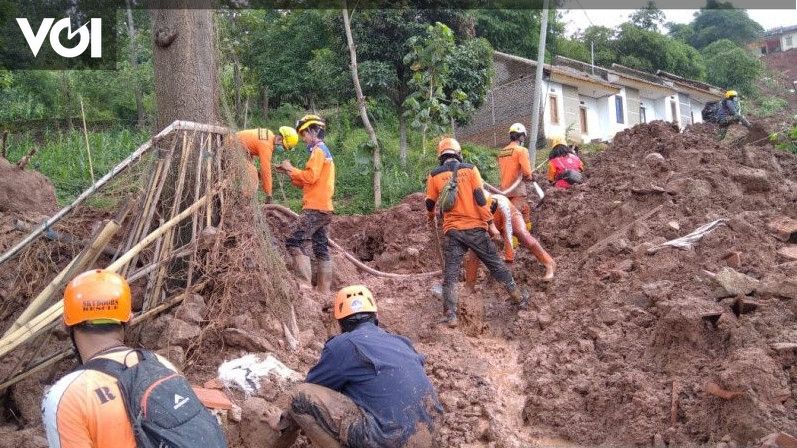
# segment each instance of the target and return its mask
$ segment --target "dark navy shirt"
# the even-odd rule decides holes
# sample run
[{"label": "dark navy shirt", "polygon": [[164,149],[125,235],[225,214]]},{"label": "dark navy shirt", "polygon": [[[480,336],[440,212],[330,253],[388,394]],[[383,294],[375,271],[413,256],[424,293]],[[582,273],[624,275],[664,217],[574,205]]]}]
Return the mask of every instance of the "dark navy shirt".
[{"label": "dark navy shirt", "polygon": [[382,439],[378,446],[401,446],[415,431],[416,422],[421,422],[432,425],[432,417],[428,412],[440,412],[441,408],[433,387],[426,375],[423,367],[424,357],[415,351],[409,339],[388,333],[372,323],[364,323],[352,331],[334,337],[326,343],[318,363],[308,372],[307,382],[327,387],[347,396],[375,420],[377,433],[372,435]]}]

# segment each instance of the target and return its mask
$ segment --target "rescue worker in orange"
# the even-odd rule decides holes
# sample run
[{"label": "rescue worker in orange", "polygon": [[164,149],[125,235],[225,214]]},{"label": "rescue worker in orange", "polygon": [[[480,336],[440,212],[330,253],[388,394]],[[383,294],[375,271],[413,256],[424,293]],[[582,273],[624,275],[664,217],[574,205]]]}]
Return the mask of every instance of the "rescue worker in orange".
[{"label": "rescue worker in orange", "polygon": [[333,314],[342,332],[327,341],[316,365],[309,371],[305,383],[298,385],[294,391],[289,414],[316,448],[376,448],[426,448],[434,446],[435,424],[442,411],[434,387],[424,371],[424,357],[415,350],[410,340],[402,336],[392,334],[380,328],[377,316],[377,303],[370,290],[361,284],[342,288],[334,297]]},{"label": "rescue worker in orange", "polygon": [[[303,116],[296,124],[296,131],[307,146],[308,159],[303,170],[292,166],[291,161],[285,160],[276,168],[290,176],[292,184],[303,189],[303,209],[295,229],[286,242],[287,249],[292,258],[292,268],[304,283],[311,284],[314,277],[316,281],[316,288],[322,292],[329,292],[332,273],[328,236],[333,210],[332,199],[335,187],[335,167],[331,152],[324,142],[326,124],[320,116],[311,114]],[[313,266],[309,256],[305,253],[304,244],[307,240],[311,240],[315,261]]]},{"label": "rescue worker in orange", "polygon": [[[137,446],[132,427],[117,381],[114,377],[96,370],[79,368],[63,377],[45,393],[42,409],[44,425],[49,446],[55,448],[133,448]],[[69,332],[79,363],[83,365],[98,358],[104,358],[131,366],[138,363],[137,356],[128,356],[133,350],[124,344],[124,327],[131,318],[131,291],[126,280],[113,272],[101,270],[93,270],[78,275],[66,287],[64,293],[64,322]],[[160,363],[177,373],[176,368],[165,358],[158,356]]]},{"label": "rescue worker in orange", "polygon": [[[499,237],[498,231],[493,224],[493,219],[488,207],[483,188],[483,181],[477,168],[473,165],[463,162],[459,143],[454,138],[444,138],[439,142],[437,150],[440,165],[431,172],[427,181],[427,194],[425,202],[430,225],[434,225],[435,207],[443,192],[450,186],[449,181],[456,171],[457,187],[452,209],[442,212],[444,236],[443,246],[444,262],[443,299],[444,323],[451,327],[458,325],[457,314],[457,289],[463,257],[468,250],[472,250],[481,262],[485,264],[493,277],[504,285],[511,298],[516,304],[523,305],[527,304],[527,299],[516,284],[509,269],[499,256],[495,246],[488,234],[488,228],[494,237]],[[443,198],[446,202],[452,198]]]},{"label": "rescue worker in orange", "polygon": [[[281,147],[288,151],[298,144],[298,135],[293,127],[281,126],[276,134],[269,129],[261,128],[248,129],[237,132],[236,136],[241,144],[248,152],[250,159],[257,156],[260,161],[260,181],[266,196],[266,203],[270,203],[273,195],[272,176],[272,158],[275,148]],[[244,195],[251,198],[256,193],[258,174],[254,164],[248,162],[247,167],[249,182],[244,188]]]},{"label": "rescue worker in orange", "polygon": [[566,189],[570,188],[572,185],[583,182],[583,175],[584,167],[583,163],[570,147],[562,143],[554,144],[554,146],[549,154],[549,165],[547,175],[548,180],[557,188]]},{"label": "rescue worker in orange", "polygon": [[[524,246],[530,250],[535,257],[545,268],[545,273],[542,280],[548,282],[553,279],[556,267],[556,263],[549,253],[543,248],[537,239],[533,237],[526,227],[521,214],[514,205],[503,195],[486,193],[488,206],[493,216],[494,225],[502,235],[504,251],[504,260],[510,267],[514,260],[514,249],[512,243],[512,236],[516,237]],[[470,289],[474,288],[478,271],[478,259],[473,252],[468,252],[465,261],[465,274],[466,284]]]},{"label": "rescue worker in orange", "polygon": [[532,180],[533,170],[530,163],[528,149],[523,146],[527,137],[525,125],[517,122],[510,127],[509,132],[510,143],[499,151],[497,159],[500,179],[499,188],[504,191],[511,187],[521,175],[523,179],[515,189],[506,193],[506,196],[522,214],[527,229],[531,229],[531,212],[527,196],[527,188],[525,182]]}]

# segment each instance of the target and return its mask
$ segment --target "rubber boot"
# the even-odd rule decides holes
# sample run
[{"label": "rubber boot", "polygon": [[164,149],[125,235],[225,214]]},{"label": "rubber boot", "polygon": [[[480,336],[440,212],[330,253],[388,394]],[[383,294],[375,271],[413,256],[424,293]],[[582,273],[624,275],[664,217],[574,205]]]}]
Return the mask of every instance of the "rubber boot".
[{"label": "rubber boot", "polygon": [[292,258],[292,267],[294,274],[298,277],[300,281],[308,285],[311,285],[312,276],[311,261],[310,257],[304,254],[299,248],[291,247],[288,250]]},{"label": "rubber boot", "polygon": [[332,272],[332,264],[331,260],[319,260],[317,265],[316,288],[320,293],[324,294],[328,294],[331,288]]},{"label": "rubber boot", "polygon": [[521,309],[527,309],[529,304],[528,295],[521,290],[518,286],[514,286],[514,288],[510,289],[509,292],[511,298],[514,305],[518,306]]},{"label": "rubber boot", "polygon": [[450,328],[455,328],[458,324],[457,314],[456,311],[457,305],[456,286],[443,286],[443,306],[444,316],[440,323],[447,325]]}]

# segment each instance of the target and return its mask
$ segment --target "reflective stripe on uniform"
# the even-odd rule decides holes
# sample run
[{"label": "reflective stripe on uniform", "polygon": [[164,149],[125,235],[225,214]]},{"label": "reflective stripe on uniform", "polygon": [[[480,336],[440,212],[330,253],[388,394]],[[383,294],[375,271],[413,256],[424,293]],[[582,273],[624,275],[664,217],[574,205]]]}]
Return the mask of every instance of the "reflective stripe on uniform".
[{"label": "reflective stripe on uniform", "polygon": [[68,388],[80,375],[83,371],[75,371],[63,377],[45,392],[42,405],[43,419],[48,442],[50,448],[61,448],[61,441],[57,423],[58,407],[63,396]]}]

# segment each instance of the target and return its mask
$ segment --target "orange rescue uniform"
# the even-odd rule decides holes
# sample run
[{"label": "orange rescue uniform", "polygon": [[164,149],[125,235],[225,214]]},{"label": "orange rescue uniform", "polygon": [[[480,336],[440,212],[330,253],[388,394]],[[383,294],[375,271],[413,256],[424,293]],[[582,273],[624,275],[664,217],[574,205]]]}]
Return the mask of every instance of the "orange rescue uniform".
[{"label": "orange rescue uniform", "polygon": [[[116,379],[98,371],[88,369],[73,371],[62,378],[45,393],[42,409],[44,424],[48,442],[50,448],[136,448],[136,443],[129,418]],[[119,362],[127,362],[128,366],[138,363],[137,356],[126,356],[132,351],[126,347],[119,350],[103,354],[96,357],[109,359]],[[160,362],[170,369],[176,372],[176,368],[165,358],[158,356]]]},{"label": "orange rescue uniform", "polygon": [[[452,229],[462,230],[482,228],[486,230],[492,217],[483,194],[483,181],[477,168],[473,165],[465,163],[460,163],[457,173],[457,197],[453,208],[443,214],[443,225],[444,233]],[[454,164],[452,161],[439,166],[431,172],[427,180],[427,210],[437,202],[441,192],[451,178]],[[482,198],[482,205],[478,204],[477,196]]]},{"label": "orange rescue uniform", "polygon": [[[268,196],[272,196],[273,188],[271,167],[272,163],[272,157],[275,147],[275,135],[271,130],[260,128],[239,131],[236,135],[243,147],[246,148],[250,156],[257,156],[260,160],[260,178],[262,187],[264,191]],[[254,165],[250,164],[247,168],[249,177],[255,176],[254,182],[256,185],[256,178],[257,174]],[[243,191],[248,192],[246,186]]]},{"label": "orange rescue uniform", "polygon": [[312,146],[308,146],[309,157],[303,170],[295,168],[290,172],[290,176],[292,184],[303,189],[303,210],[315,210],[325,212],[333,212],[332,199],[335,187],[335,167],[330,150],[324,142],[320,141]]},{"label": "orange rescue uniform", "polygon": [[[530,179],[532,175],[532,169],[530,163],[528,150],[516,142],[512,142],[500,151],[497,156],[500,179],[500,190],[506,190],[516,181],[518,177],[522,175],[524,179]],[[510,199],[517,196],[527,196],[525,185],[522,181],[517,187],[506,195]]]}]

